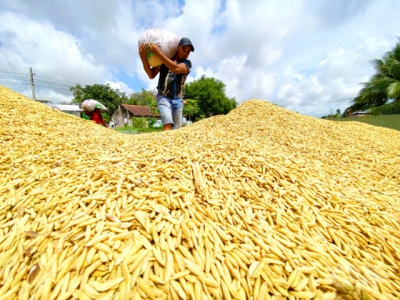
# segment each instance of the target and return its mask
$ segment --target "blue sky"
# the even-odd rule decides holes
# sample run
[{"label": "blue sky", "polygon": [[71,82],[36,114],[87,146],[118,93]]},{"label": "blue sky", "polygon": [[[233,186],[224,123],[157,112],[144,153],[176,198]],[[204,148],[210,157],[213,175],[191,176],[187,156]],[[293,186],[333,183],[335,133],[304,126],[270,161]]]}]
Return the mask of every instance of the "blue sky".
[{"label": "blue sky", "polygon": [[215,78],[225,83],[227,96],[235,98],[239,103],[251,99],[265,100],[306,115],[320,117],[338,109],[345,110],[361,88],[360,83],[368,80],[374,72],[370,62],[373,58],[379,58],[394,47],[400,35],[400,22],[398,16],[400,5],[397,0],[256,0],[250,1],[188,0],[111,1],[107,0],[41,0],[32,5],[30,0],[0,1],[0,84],[30,97],[29,68],[33,68],[36,82],[36,95],[58,102],[69,102],[72,97],[68,87],[71,83],[90,84],[108,84],[128,94],[154,88],[158,82],[147,78],[137,54],[137,41],[144,30],[151,28],[164,28],[191,39],[197,50],[190,55],[193,67],[187,82],[198,79],[203,75]]}]

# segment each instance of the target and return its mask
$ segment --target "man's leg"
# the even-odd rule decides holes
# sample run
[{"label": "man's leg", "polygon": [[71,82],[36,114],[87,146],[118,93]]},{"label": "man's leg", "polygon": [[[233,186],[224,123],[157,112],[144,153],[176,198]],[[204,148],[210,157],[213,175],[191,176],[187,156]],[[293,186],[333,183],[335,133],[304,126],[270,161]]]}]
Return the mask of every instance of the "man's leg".
[{"label": "man's leg", "polygon": [[182,126],[182,122],[183,104],[183,99],[181,98],[173,100],[172,101],[172,116],[174,124],[173,129],[178,129]]},{"label": "man's leg", "polygon": [[172,125],[174,125],[170,123],[168,124],[163,125],[163,131],[172,130]]},{"label": "man's leg", "polygon": [[172,129],[173,124],[172,109],[171,100],[161,95],[158,95],[157,100],[158,98],[157,104],[160,114],[162,118],[163,127],[163,131],[170,130]]}]

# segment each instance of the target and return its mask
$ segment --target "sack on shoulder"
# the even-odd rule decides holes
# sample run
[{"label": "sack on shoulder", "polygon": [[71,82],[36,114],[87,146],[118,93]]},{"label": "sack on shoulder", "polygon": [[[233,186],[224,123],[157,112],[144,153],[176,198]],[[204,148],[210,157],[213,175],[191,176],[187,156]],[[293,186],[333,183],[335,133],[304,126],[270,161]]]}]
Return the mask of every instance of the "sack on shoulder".
[{"label": "sack on shoulder", "polygon": [[[139,39],[138,44],[139,45],[143,43],[153,43],[159,46],[162,53],[169,58],[173,58],[175,54],[179,44],[180,38],[174,33],[170,31],[163,29],[156,28],[152,28],[147,30],[143,32]],[[161,60],[153,53],[149,52],[147,56],[147,60],[152,67],[157,67],[163,64]]]}]

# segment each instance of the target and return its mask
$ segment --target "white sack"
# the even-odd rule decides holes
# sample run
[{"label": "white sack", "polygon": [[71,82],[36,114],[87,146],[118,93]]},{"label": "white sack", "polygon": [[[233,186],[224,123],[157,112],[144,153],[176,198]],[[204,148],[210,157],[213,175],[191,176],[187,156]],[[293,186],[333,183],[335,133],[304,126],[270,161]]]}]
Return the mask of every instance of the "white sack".
[{"label": "white sack", "polygon": [[107,110],[107,108],[102,104],[96,100],[92,99],[88,99],[82,102],[82,108],[87,107],[85,108],[89,111],[93,111],[96,109],[94,108],[99,108],[101,110]]},{"label": "white sack", "polygon": [[[153,43],[159,46],[160,50],[167,57],[172,59],[175,54],[179,44],[180,38],[174,33],[165,29],[153,28],[154,29],[149,29],[143,32],[139,39],[138,44],[139,45],[143,43]],[[163,64],[161,60],[150,51],[147,56],[147,60],[152,67],[156,67]]]}]

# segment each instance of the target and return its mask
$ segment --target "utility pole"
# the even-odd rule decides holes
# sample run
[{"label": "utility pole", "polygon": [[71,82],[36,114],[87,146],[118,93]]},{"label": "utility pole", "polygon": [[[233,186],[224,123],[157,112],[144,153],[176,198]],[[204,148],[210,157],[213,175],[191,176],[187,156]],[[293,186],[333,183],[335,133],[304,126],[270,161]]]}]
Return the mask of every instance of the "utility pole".
[{"label": "utility pole", "polygon": [[35,91],[34,85],[34,81],[33,76],[34,74],[31,67],[30,68],[30,79],[32,94],[32,99],[35,100],[36,100]]}]

